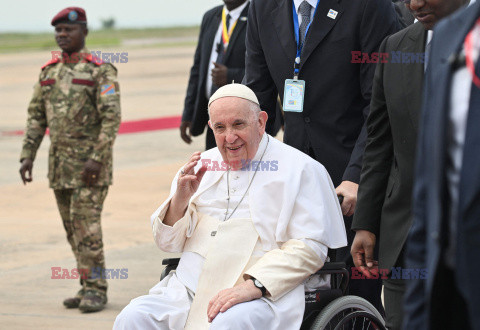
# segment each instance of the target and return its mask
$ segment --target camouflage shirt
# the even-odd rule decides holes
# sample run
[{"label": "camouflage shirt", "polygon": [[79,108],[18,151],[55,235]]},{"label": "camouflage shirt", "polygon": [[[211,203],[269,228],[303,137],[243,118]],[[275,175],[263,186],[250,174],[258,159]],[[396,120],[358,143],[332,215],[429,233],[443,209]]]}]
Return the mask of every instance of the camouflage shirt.
[{"label": "camouflage shirt", "polygon": [[[49,153],[49,167],[48,176],[52,189],[64,189],[80,187],[85,185],[81,178],[81,174],[85,163],[88,159],[92,159],[103,164],[96,186],[110,185],[112,181],[112,148],[121,120],[119,87],[117,80],[117,70],[113,65],[100,62],[89,56],[73,63],[64,63],[59,60],[52,60],[43,67],[38,81],[35,85],[32,99],[28,108],[28,117],[20,160],[27,158],[34,160],[39,147],[48,126],[51,142]],[[89,53],[87,49],[83,49],[80,53],[85,54]]]}]

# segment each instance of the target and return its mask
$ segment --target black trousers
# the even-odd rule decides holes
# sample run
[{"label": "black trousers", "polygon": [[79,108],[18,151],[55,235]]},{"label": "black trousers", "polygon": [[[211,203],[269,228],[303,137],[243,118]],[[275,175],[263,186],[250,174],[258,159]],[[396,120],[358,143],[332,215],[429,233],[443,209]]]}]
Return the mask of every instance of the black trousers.
[{"label": "black trousers", "polygon": [[459,292],[455,282],[454,272],[442,263],[441,262],[436,273],[432,293],[430,319],[430,329],[456,329],[467,330],[472,329],[471,323],[467,308],[467,305],[461,293]]},{"label": "black trousers", "polygon": [[406,280],[400,279],[393,279],[389,278],[383,280],[384,290],[385,319],[386,323],[386,327],[390,330],[402,330],[404,312],[403,307],[403,303],[406,287]]},{"label": "black trousers", "polygon": [[[383,317],[385,314],[381,299],[382,281],[380,277],[377,279],[350,279],[348,290],[348,294],[358,296],[363,298],[370,302],[380,313]],[[346,247],[335,250],[334,257],[335,261],[341,261],[345,262],[350,273],[351,278],[351,270],[354,266],[352,257],[350,253],[351,246],[356,232],[351,231],[352,217],[344,217],[345,225],[347,232],[347,236],[348,246]],[[377,243],[374,254],[377,259],[378,253],[378,245]]]}]

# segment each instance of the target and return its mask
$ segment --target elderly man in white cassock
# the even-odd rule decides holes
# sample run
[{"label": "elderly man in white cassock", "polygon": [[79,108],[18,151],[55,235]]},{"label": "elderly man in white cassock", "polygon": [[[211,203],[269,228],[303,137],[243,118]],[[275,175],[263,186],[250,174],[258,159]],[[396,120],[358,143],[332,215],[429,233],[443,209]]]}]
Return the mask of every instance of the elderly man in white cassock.
[{"label": "elderly man in white cassock", "polygon": [[325,284],[322,280],[310,276],[322,267],[327,257],[328,248],[338,248],[347,245],[345,229],[340,207],[330,177],[323,166],[308,156],[264,133],[268,114],[260,110],[256,95],[247,87],[237,83],[221,87],[209,100],[210,126],[214,133],[217,147],[202,153],[195,152],[173,180],[170,196],[151,216],[154,239],[159,248],[167,252],[182,252],[178,268],[150,290],[149,294],[132,300],[116,318],[113,329],[300,329],[305,303],[305,289]]}]

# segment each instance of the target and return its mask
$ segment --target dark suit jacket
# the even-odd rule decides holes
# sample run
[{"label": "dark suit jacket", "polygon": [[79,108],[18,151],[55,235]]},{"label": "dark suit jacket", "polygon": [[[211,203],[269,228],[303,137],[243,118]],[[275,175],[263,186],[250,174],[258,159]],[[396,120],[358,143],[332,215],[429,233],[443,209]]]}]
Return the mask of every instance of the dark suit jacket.
[{"label": "dark suit jacket", "polygon": [[[367,120],[367,141],[364,155],[356,209],[352,226],[353,230],[364,229],[376,234],[379,247],[379,267],[389,269],[395,265],[405,243],[411,224],[411,201],[418,121],[420,113],[424,71],[424,64],[419,62],[406,64],[394,63],[392,52],[423,54],[425,50],[425,44],[427,32],[421,23],[417,23],[385,39],[380,47],[380,53],[389,53],[388,63],[379,63],[375,72],[369,116]],[[402,259],[398,266],[403,266]]]},{"label": "dark suit jacket", "polygon": [[[366,134],[365,130],[360,134],[369,109],[372,81],[376,64],[364,63],[352,63],[351,51],[376,52],[383,38],[399,30],[399,23],[391,0],[321,0],[305,41],[300,68],[299,78],[306,81],[304,109],[303,113],[286,112],[284,142],[306,153],[313,147],[316,159],[326,167],[336,186],[343,180],[359,182],[362,156]],[[272,125],[275,114],[275,101],[278,93],[283,100],[285,79],[293,79],[293,68],[296,51],[292,14],[292,0],[251,0],[246,41],[247,46],[245,79],[244,83],[254,91],[259,99],[262,109],[268,112],[270,119],[268,125]],[[326,16],[330,9],[339,12],[334,20]]]},{"label": "dark suit jacket", "polygon": [[[445,176],[446,168],[448,117],[452,76],[454,71],[451,59],[462,49],[464,39],[480,15],[480,1],[440,22],[435,29],[431,49],[431,55],[425,81],[422,116],[419,134],[414,191],[413,224],[407,243],[406,256],[407,268],[426,268],[428,273],[427,280],[407,280],[407,291],[405,301],[405,329],[429,329],[428,321],[432,314],[432,304],[441,302],[431,300],[436,270],[443,257],[445,246],[445,239],[448,235],[448,212],[444,209],[449,199],[445,197],[447,188]],[[480,272],[480,190],[480,174],[479,137],[475,148],[464,150],[459,191],[460,191],[456,239],[455,268],[456,286],[464,297],[469,310],[471,325],[474,329],[480,329],[480,282],[477,277]]]},{"label": "dark suit jacket", "polygon": [[[194,63],[191,69],[185,100],[182,121],[192,121],[191,133],[194,137],[202,134],[208,122],[208,100],[205,94],[207,75],[211,74],[209,73],[210,58],[215,36],[221,22],[221,15],[223,6],[217,6],[204,14],[201,25],[198,43],[194,57]],[[233,81],[239,83],[242,81],[244,75],[245,61],[245,37],[249,4],[247,4],[240,16],[231,37],[224,59],[224,65],[228,67],[227,80],[229,84]]]},{"label": "dark suit jacket", "polygon": [[411,12],[407,9],[403,0],[396,0],[392,2],[394,2],[396,11],[405,27],[409,26],[413,24],[415,19]]}]

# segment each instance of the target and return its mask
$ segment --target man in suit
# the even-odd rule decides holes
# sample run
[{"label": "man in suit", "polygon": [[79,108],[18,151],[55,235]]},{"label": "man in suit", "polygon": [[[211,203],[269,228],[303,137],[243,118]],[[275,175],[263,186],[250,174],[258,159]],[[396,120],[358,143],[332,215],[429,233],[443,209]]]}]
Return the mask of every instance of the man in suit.
[{"label": "man in suit", "polygon": [[[392,267],[405,268],[403,257],[403,249],[411,224],[411,201],[418,120],[421,107],[423,81],[426,64],[423,57],[431,39],[433,26],[437,21],[465,4],[465,0],[413,0],[405,6],[420,21],[385,39],[380,47],[379,52],[389,54],[388,61],[381,61],[377,66],[372,89],[372,97],[369,116],[367,120],[367,142],[364,154],[356,211],[353,219],[352,228],[356,233],[351,252],[355,266],[360,268],[367,277],[372,277],[371,270],[378,268],[373,256],[378,239],[379,268],[390,271]],[[393,272],[383,281],[387,329],[402,329],[403,309],[402,303],[405,290],[405,281]],[[410,63],[400,63],[395,59],[409,54],[413,57]]]},{"label": "man in suit", "polygon": [[[247,51],[244,83],[257,93],[262,109],[268,112],[270,122],[266,126],[273,125],[275,114],[275,104],[278,93],[284,102],[284,89],[287,79],[293,79],[295,59],[299,57],[296,74],[299,80],[305,81],[303,112],[284,111],[285,127],[284,142],[310,155],[326,167],[339,195],[343,195],[342,212],[347,216],[351,216],[355,209],[357,185],[359,181],[362,155],[365,143],[366,131],[362,128],[369,109],[371,87],[375,66],[369,63],[352,63],[352,50],[367,53],[376,52],[382,40],[399,29],[399,22],[391,0],[360,0],[356,1],[338,0],[273,0],[269,1],[251,0],[246,39]],[[381,283],[353,280],[349,292],[368,298],[376,306],[381,308],[380,295]],[[337,252],[337,260],[349,257],[349,247]],[[350,231],[351,218],[345,218],[350,244],[354,238]]]},{"label": "man in suit", "polygon": [[407,241],[406,256],[407,267],[425,269],[428,277],[424,280],[408,280],[405,303],[405,329],[480,329],[480,284],[478,280],[480,247],[480,143],[480,63],[477,56],[472,56],[473,49],[478,52],[480,5],[479,1],[438,24],[434,32],[428,69],[426,73],[421,124],[419,133],[413,201],[413,224]]},{"label": "man in suit", "polygon": [[[245,59],[245,38],[249,0],[224,0],[224,5],[218,6],[206,12],[203,17],[201,25],[199,38],[194,58],[194,63],[191,69],[185,100],[180,130],[181,138],[189,145],[192,141],[192,135],[197,136],[203,133],[208,121],[207,104],[210,97],[218,88],[233,81],[240,83],[244,77]],[[207,150],[216,146],[212,130],[207,127],[206,146]]]}]

